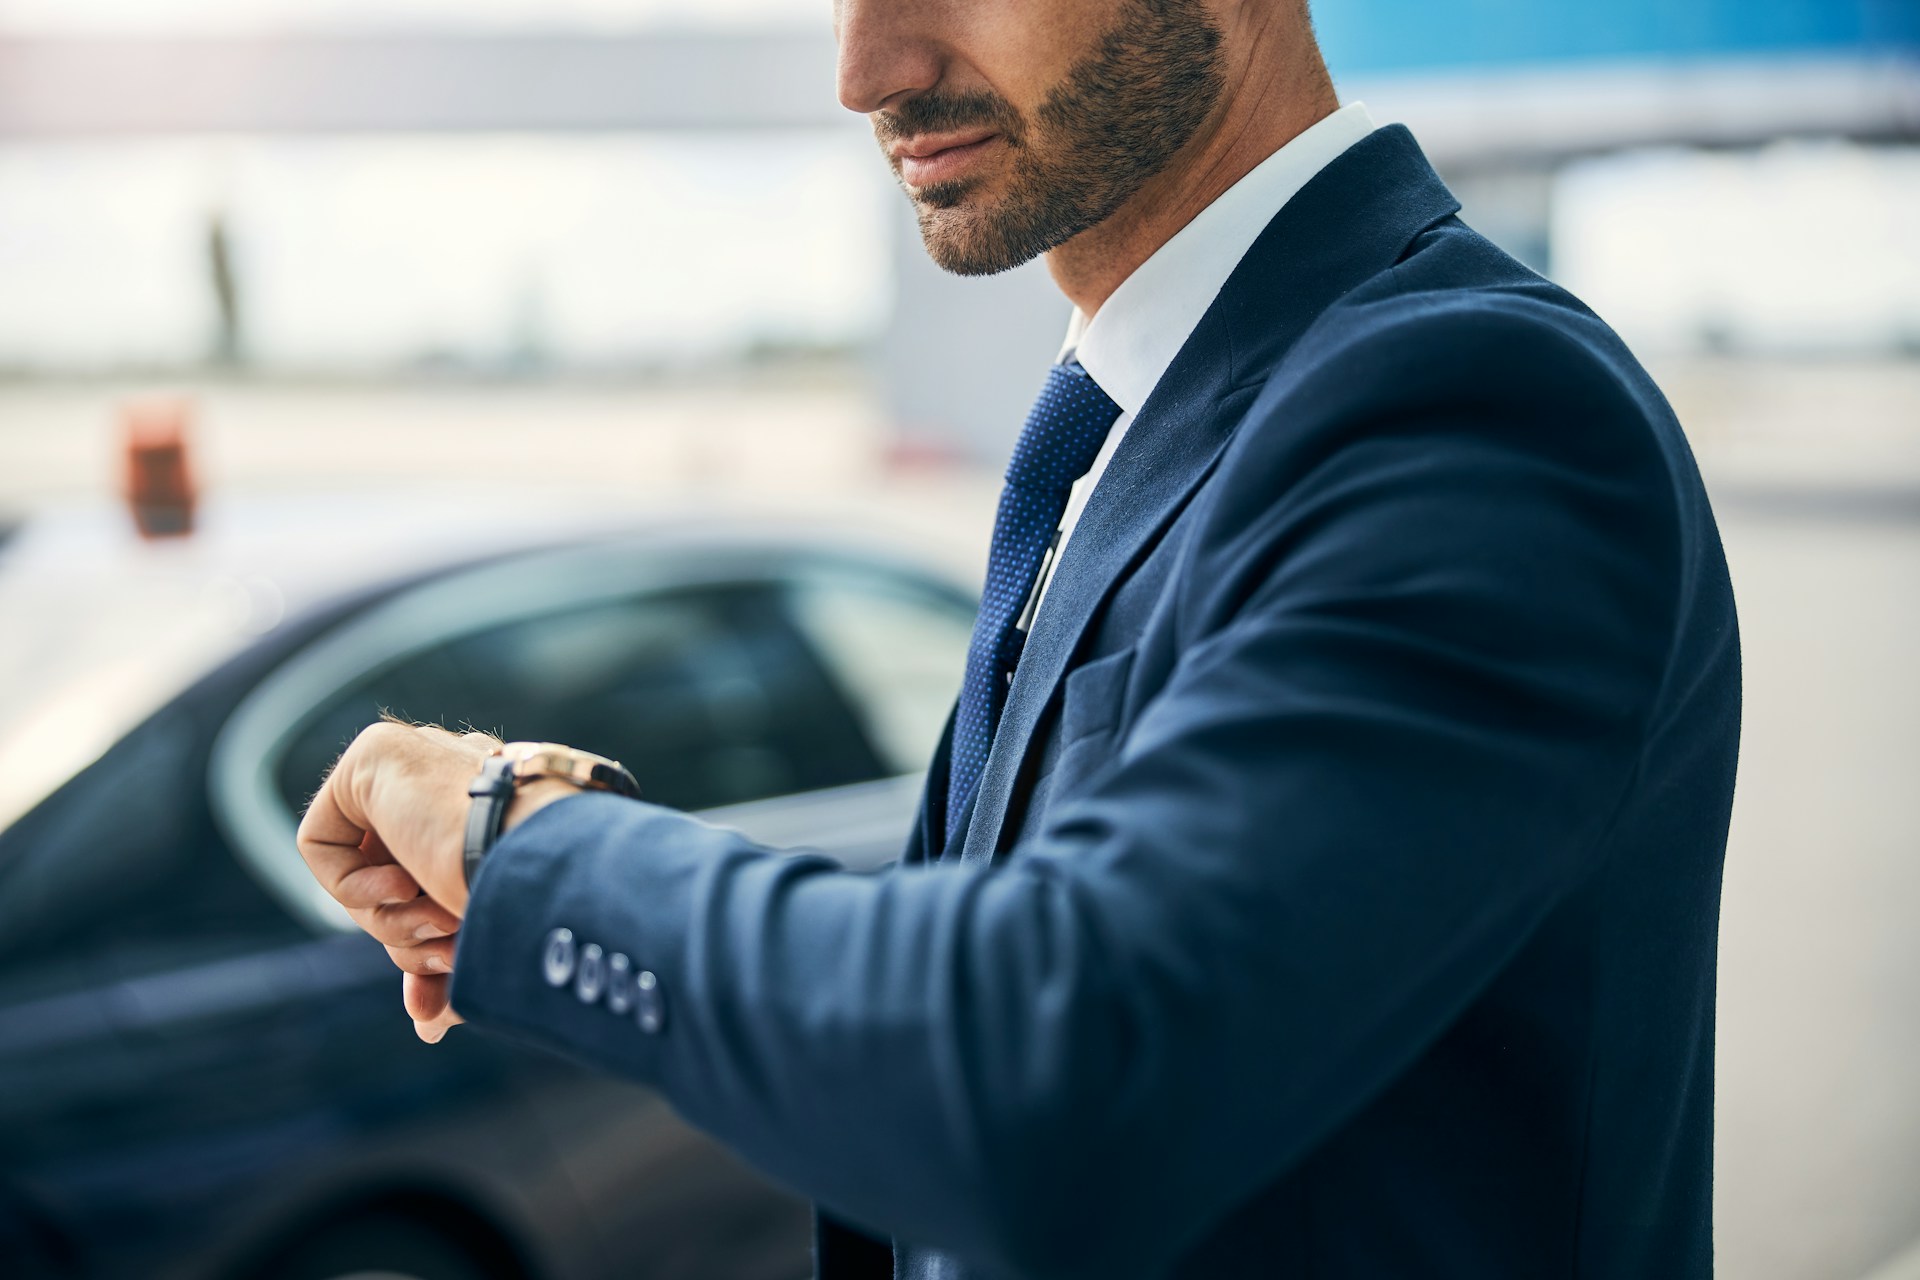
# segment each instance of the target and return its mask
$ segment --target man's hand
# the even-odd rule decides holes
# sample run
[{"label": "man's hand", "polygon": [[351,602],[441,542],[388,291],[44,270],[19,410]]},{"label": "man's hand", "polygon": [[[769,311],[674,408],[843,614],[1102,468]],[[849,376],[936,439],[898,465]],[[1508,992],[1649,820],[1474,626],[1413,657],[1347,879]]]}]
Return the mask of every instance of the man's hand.
[{"label": "man's hand", "polygon": [[[388,953],[403,973],[403,1001],[421,1039],[436,1043],[461,1018],[451,1010],[448,997],[456,934],[467,903],[463,853],[464,831],[470,802],[467,787],[499,740],[481,732],[457,735],[440,728],[380,722],[363,731],[334,765],[297,830],[298,849],[318,881]],[[572,790],[565,782],[544,779],[521,787],[506,815],[505,828]]]}]

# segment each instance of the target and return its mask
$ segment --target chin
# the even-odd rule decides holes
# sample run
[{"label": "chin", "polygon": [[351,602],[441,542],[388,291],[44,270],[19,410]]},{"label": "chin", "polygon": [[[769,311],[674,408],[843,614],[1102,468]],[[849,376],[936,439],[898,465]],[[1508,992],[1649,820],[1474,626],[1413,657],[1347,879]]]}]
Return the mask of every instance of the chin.
[{"label": "chin", "polygon": [[966,276],[983,276],[1005,272],[1030,260],[1035,254],[1022,252],[1008,240],[1002,219],[972,203],[945,205],[917,202],[918,222],[925,250],[936,265],[949,273]]},{"label": "chin", "polygon": [[950,219],[922,216],[921,233],[926,251],[935,264],[949,273],[966,276],[985,276],[1007,270],[1020,264],[1011,260],[1001,247],[982,235],[979,227],[956,227]]}]

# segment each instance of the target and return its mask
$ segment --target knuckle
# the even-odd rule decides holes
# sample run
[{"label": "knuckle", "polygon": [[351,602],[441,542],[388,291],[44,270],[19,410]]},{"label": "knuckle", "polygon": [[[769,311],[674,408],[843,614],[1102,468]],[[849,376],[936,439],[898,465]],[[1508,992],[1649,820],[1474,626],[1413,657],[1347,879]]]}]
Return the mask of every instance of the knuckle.
[{"label": "knuckle", "polygon": [[346,754],[351,755],[357,751],[364,753],[370,745],[389,735],[393,726],[383,721],[377,721],[362,729],[348,746]]},{"label": "knuckle", "polygon": [[354,745],[364,751],[370,751],[384,756],[403,752],[412,745],[420,741],[423,735],[423,728],[392,720],[383,719],[369,725],[356,737]]}]

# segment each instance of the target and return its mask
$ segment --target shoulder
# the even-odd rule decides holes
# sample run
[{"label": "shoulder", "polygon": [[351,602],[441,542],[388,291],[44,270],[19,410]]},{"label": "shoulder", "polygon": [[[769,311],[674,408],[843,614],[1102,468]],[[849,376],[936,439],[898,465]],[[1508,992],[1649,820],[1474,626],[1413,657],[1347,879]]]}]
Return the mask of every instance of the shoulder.
[{"label": "shoulder", "polygon": [[1488,416],[1546,421],[1617,419],[1622,434],[1638,434],[1652,445],[1655,422],[1665,409],[1651,383],[1611,330],[1569,294],[1539,279],[1491,286],[1424,287],[1395,271],[1364,292],[1342,300],[1310,329],[1269,377],[1266,396],[1318,409],[1328,415],[1450,418],[1469,408],[1482,420]]},{"label": "shoulder", "polygon": [[1451,262],[1435,262],[1418,253],[1328,309],[1272,369],[1237,429],[1221,479],[1255,485],[1268,493],[1346,451],[1380,449],[1388,440],[1437,458],[1453,453],[1547,461],[1593,476],[1617,479],[1633,490],[1651,514],[1673,502],[1674,455],[1686,452],[1676,423],[1654,384],[1606,324],[1569,294],[1516,266],[1498,273],[1470,260],[1477,251],[1498,255],[1490,245],[1469,233]]},{"label": "shoulder", "polygon": [[1396,269],[1336,304],[1309,329],[1272,371],[1238,426],[1202,503],[1193,546],[1195,600],[1182,613],[1204,627],[1232,615],[1270,579],[1337,564],[1355,581],[1430,582],[1472,562],[1527,600],[1583,590],[1658,632],[1684,552],[1672,441],[1678,433],[1657,390],[1606,326],[1570,296],[1535,277],[1514,276],[1497,285],[1467,286]]}]

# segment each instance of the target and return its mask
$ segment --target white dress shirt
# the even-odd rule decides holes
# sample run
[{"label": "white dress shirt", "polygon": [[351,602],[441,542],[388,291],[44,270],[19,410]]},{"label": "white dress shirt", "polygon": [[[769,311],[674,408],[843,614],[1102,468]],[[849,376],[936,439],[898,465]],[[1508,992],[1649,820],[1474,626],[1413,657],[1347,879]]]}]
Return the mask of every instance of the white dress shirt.
[{"label": "white dress shirt", "polygon": [[1375,124],[1365,104],[1357,101],[1329,115],[1288,142],[1213,201],[1124,280],[1091,319],[1076,307],[1058,360],[1076,359],[1121,410],[1087,474],[1072,486],[1053,554],[1043,569],[1033,614],[1043,605],[1054,567],[1128,427],[1247,251],[1281,208],[1330,162],[1374,130]]}]

